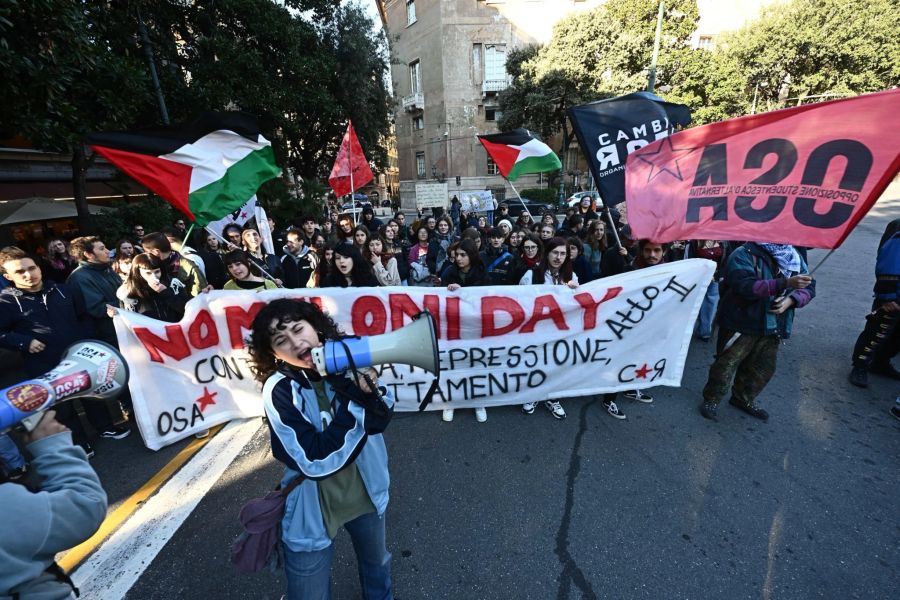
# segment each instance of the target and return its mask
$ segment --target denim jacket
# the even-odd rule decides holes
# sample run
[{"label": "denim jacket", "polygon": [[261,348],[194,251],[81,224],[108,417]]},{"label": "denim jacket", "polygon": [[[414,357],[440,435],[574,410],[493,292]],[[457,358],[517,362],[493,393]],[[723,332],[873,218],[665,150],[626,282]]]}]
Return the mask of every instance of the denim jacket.
[{"label": "denim jacket", "polygon": [[[806,288],[789,292],[796,305],[779,316],[769,312],[774,300],[787,289],[787,276],[780,273],[774,259],[762,248],[753,242],[748,242],[733,252],[728,259],[725,280],[725,292],[720,300],[719,311],[719,323],[722,328],[746,334],[761,336],[777,335],[784,339],[790,338],[795,308],[801,308],[810,302],[815,295],[815,280]],[[801,256],[800,274],[808,273],[807,263]]]},{"label": "denim jacket", "polygon": [[[332,404],[332,415],[321,413],[315,391],[302,371],[290,369],[274,374],[267,379],[263,391],[265,411],[269,421],[273,456],[287,466],[281,483],[284,488],[301,473],[308,478],[293,490],[287,498],[282,526],[282,540],[291,551],[298,552],[322,550],[332,543],[327,533],[320,505],[317,480],[324,479],[355,462],[366,490],[379,515],[383,515],[388,503],[389,474],[386,448],[382,434],[391,418],[373,414],[355,402],[342,402],[326,380],[324,389]],[[389,391],[382,398],[389,410],[393,411],[394,397]]]}]

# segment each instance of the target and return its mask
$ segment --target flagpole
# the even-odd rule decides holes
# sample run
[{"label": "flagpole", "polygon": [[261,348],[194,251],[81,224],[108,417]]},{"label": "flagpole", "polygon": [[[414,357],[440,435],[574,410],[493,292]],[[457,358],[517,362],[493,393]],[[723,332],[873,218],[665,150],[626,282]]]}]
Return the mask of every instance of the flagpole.
[{"label": "flagpole", "polygon": [[[227,240],[207,226],[203,228],[209,233],[228,246],[235,246]],[[276,278],[267,271],[261,266],[257,264],[256,267],[268,278],[277,284]],[[279,288],[283,288],[283,285],[278,285]]]},{"label": "flagpole", "polygon": [[[350,201],[353,218],[354,228],[357,224],[354,188],[352,158],[352,140],[348,140],[348,165],[350,180]],[[352,126],[352,120],[348,120],[348,135]]]},{"label": "flagpole", "polygon": [[190,225],[185,234],[183,240],[183,244],[188,244],[190,236],[195,225],[195,221],[190,221]]},{"label": "flagpole", "polygon": [[835,252],[837,248],[832,248],[822,259],[809,273],[811,277],[825,261]]},{"label": "flagpole", "polygon": [[611,229],[613,233],[617,246],[622,247],[621,241],[617,230],[614,222],[612,219],[610,210],[605,204],[601,212],[605,213]]},{"label": "flagpole", "polygon": [[530,212],[525,204],[516,188],[510,179],[504,178],[511,187],[522,205],[524,212],[529,215],[534,223],[534,217]]}]

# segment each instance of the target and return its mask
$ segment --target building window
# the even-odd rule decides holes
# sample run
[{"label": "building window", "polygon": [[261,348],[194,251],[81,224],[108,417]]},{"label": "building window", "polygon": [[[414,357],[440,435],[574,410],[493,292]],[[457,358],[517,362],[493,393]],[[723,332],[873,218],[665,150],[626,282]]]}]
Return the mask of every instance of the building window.
[{"label": "building window", "polygon": [[700,35],[698,41],[698,48],[705,50],[711,50],[714,48],[713,37],[708,35]]},{"label": "building window", "polygon": [[412,128],[416,131],[420,131],[424,129],[424,116],[417,116],[412,118]]},{"label": "building window", "polygon": [[484,79],[487,81],[507,81],[507,75],[505,67],[506,57],[506,49],[505,45],[494,45],[485,47],[484,58],[485,65],[484,72]]},{"label": "building window", "polygon": [[407,20],[407,26],[411,25],[416,22],[416,15],[415,0],[406,0]]},{"label": "building window", "polygon": [[483,61],[482,57],[483,45],[480,43],[473,44],[472,61],[473,82],[479,85],[482,81],[482,75]]},{"label": "building window", "polygon": [[495,107],[485,107],[485,121],[499,121],[502,117],[502,111]]},{"label": "building window", "polygon": [[489,154],[487,157],[487,175],[499,175],[499,170],[496,164]]},{"label": "building window", "polygon": [[416,170],[418,179],[423,179],[426,177],[425,156],[425,152],[416,152]]},{"label": "building window", "polygon": [[409,64],[410,82],[410,86],[411,94],[418,94],[421,90],[421,70],[420,61],[416,60]]}]

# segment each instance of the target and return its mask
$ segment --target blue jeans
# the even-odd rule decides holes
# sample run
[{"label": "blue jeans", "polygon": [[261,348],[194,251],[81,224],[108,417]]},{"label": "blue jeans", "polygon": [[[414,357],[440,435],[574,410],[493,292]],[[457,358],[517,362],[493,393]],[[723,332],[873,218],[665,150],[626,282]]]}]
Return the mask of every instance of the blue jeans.
[{"label": "blue jeans", "polygon": [[713,323],[716,313],[717,306],[719,301],[719,285],[717,281],[712,281],[707,289],[706,293],[699,312],[696,328],[697,333],[700,337],[709,338],[712,334]]},{"label": "blue jeans", "polygon": [[24,458],[16,445],[10,437],[6,434],[0,434],[0,469],[8,473],[24,466],[25,462]]},{"label": "blue jeans", "polygon": [[[385,516],[373,512],[361,516],[343,525],[350,535],[357,558],[359,578],[362,590],[362,597],[366,600],[393,600],[391,573],[391,556],[386,547]],[[322,550],[309,552],[294,552],[285,547],[285,568],[288,585],[287,600],[331,600],[331,567],[333,555],[333,544]]]}]

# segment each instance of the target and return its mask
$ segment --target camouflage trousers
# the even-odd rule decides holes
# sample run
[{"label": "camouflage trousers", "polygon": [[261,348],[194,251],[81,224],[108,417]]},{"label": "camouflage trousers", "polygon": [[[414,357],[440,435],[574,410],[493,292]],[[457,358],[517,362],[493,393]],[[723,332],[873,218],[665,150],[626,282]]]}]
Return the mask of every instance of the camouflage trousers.
[{"label": "camouflage trousers", "polygon": [[737,332],[721,329],[718,333],[716,358],[709,371],[708,380],[703,390],[704,402],[718,404],[730,390],[734,401],[751,406],[775,373],[778,348],[781,340],[776,336],[757,336],[741,333],[729,348],[724,348]]}]

